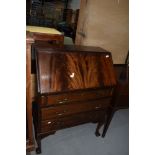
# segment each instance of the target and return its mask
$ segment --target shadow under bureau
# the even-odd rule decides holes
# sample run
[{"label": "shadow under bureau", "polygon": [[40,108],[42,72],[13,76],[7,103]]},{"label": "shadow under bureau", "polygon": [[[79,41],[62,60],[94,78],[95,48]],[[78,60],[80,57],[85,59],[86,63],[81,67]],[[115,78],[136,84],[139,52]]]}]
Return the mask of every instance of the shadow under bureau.
[{"label": "shadow under bureau", "polygon": [[39,44],[34,44],[33,50],[35,50],[36,58],[37,80],[37,97],[36,101],[33,105],[33,117],[35,129],[35,135],[38,146],[36,150],[37,153],[41,153],[41,139],[51,134],[53,134],[58,130],[65,128],[70,127],[81,124],[91,122],[98,123],[97,127],[95,132],[96,136],[100,136],[99,129],[104,123],[104,127],[102,135],[104,137],[111,119],[112,104],[111,104],[114,88],[116,84],[111,53],[104,50],[100,48],[93,47],[79,46],[55,46]]}]

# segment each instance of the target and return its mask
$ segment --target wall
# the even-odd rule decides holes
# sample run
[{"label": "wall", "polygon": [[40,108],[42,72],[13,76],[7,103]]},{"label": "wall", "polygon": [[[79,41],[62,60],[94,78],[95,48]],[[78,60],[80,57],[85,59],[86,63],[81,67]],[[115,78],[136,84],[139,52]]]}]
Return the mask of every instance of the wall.
[{"label": "wall", "polygon": [[124,63],[125,59],[126,56],[129,49],[129,36],[128,31],[129,17],[129,0],[81,0],[80,14],[79,17],[77,33],[76,38],[76,44],[87,45],[98,46],[103,48],[112,52],[113,60],[115,64]]},{"label": "wall", "polygon": [[68,8],[75,10],[76,10],[80,8],[80,0],[69,0],[68,4]]}]

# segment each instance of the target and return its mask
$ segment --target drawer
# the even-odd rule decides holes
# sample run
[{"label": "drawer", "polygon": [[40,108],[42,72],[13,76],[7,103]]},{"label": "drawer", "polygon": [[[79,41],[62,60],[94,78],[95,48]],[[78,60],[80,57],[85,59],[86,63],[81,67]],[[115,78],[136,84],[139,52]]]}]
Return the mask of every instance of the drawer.
[{"label": "drawer", "polygon": [[112,96],[113,89],[104,89],[100,90],[93,90],[89,91],[77,92],[71,92],[68,94],[69,93],[57,94],[44,97],[41,97],[45,99],[43,101],[42,99],[41,105],[46,105],[63,104],[68,103],[76,101],[84,101],[88,100],[97,99],[105,97],[109,97]]},{"label": "drawer", "polygon": [[69,115],[78,113],[90,111],[102,109],[108,106],[109,106],[109,104],[111,100],[111,98],[104,98],[106,99],[101,99],[92,101],[82,102],[68,105],[54,106],[56,107],[42,108],[41,111],[41,116],[42,120],[47,120],[51,118],[56,118]]},{"label": "drawer", "polygon": [[62,118],[55,119],[51,119],[44,121],[41,122],[41,133],[44,133],[54,131],[56,130],[65,128],[70,127],[81,124],[89,122],[98,121],[101,119],[104,119],[105,112],[103,110],[99,110],[99,111],[90,112],[78,114],[73,115],[64,117]]}]

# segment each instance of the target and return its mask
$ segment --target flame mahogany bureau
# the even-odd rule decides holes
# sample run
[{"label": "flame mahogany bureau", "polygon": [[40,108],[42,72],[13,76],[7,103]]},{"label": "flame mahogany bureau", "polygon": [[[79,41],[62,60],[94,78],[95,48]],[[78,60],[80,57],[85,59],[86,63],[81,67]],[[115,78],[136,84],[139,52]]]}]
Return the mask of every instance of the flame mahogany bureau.
[{"label": "flame mahogany bureau", "polygon": [[65,128],[71,127],[77,125],[90,122],[98,123],[97,127],[95,132],[96,136],[100,136],[99,130],[104,123],[104,126],[102,136],[104,137],[109,125],[111,118],[111,114],[112,104],[111,104],[114,88],[116,86],[116,82],[113,65],[111,53],[104,50],[100,48],[95,47],[77,46],[67,45],[69,46],[55,46],[39,44],[34,44],[34,48],[36,56],[37,81],[38,91],[36,102],[33,105],[33,116],[35,131],[35,135],[38,146],[35,153],[41,153],[41,139],[51,134],[53,134],[58,130]]}]

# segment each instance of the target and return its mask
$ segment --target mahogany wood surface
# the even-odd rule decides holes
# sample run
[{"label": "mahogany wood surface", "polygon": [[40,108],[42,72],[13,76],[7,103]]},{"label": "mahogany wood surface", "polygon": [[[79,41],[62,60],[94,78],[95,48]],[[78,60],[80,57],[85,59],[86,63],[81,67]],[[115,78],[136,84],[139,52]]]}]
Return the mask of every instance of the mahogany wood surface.
[{"label": "mahogany wood surface", "polygon": [[38,146],[36,150],[37,153],[41,153],[41,139],[51,134],[53,134],[58,130],[65,128],[70,127],[81,124],[91,122],[98,123],[95,133],[97,137],[100,135],[99,130],[104,123],[105,127],[103,133],[105,134],[108,128],[110,120],[108,116],[113,109],[112,105],[112,101],[115,85],[116,87],[116,82],[112,59],[111,53],[100,48],[93,47],[79,46],[53,46],[47,43],[41,43],[35,43],[33,47],[35,51],[36,55],[37,82],[38,88],[38,94],[36,103],[34,103],[33,108],[33,113],[36,139]]},{"label": "mahogany wood surface", "polygon": [[28,32],[31,33],[33,35],[33,39],[36,41],[56,41],[56,43],[63,45],[64,41],[64,35],[62,34],[50,34],[44,33],[32,32]]},{"label": "mahogany wood surface", "polygon": [[61,93],[61,96],[60,93],[51,94],[53,95],[48,94],[45,96],[41,96],[40,99],[41,99],[40,106],[43,107],[54,105],[60,104],[59,105],[65,104],[69,104],[73,102],[80,101],[84,101],[96,99],[100,99],[104,97],[112,97],[113,92],[113,88],[109,89],[110,88],[106,88],[106,90],[105,88],[103,92],[103,89],[92,89],[88,91],[83,91],[83,92],[76,90],[78,91],[71,91],[70,93],[64,92],[66,93]]},{"label": "mahogany wood surface", "polygon": [[29,32],[27,30],[26,35],[26,103],[27,125],[26,146],[26,150],[28,151],[32,151],[34,148],[34,142],[32,126],[32,100],[33,102],[34,98],[32,98],[32,91],[31,86],[32,88],[31,77],[31,68],[33,68],[31,62],[31,47],[33,43],[41,40],[42,41],[47,41],[52,42],[50,41],[55,41],[57,44],[62,45],[64,41],[64,36],[62,35],[57,35],[51,34],[53,35],[39,33],[35,33]]},{"label": "mahogany wood surface", "polygon": [[40,93],[47,93],[58,92],[83,89],[92,88],[96,88],[103,87],[112,86],[116,84],[113,68],[112,60],[111,55],[109,52],[102,52],[100,48],[100,52],[95,52],[98,50],[93,47],[88,49],[86,47],[74,46],[63,46],[65,47],[60,46],[60,48],[58,47],[52,48],[45,51],[40,48],[36,49],[37,52],[38,74],[43,75],[38,77],[38,84]]},{"label": "mahogany wood surface", "polygon": [[34,149],[34,141],[33,137],[32,122],[32,98],[31,93],[32,95],[31,90],[31,81],[30,83],[31,79],[31,44],[35,42],[34,41],[31,35],[32,34],[27,33],[26,38],[26,109],[27,125],[27,138],[26,147],[27,151],[30,151]]},{"label": "mahogany wood surface", "polygon": [[104,99],[94,100],[81,102],[79,103],[80,102],[73,103],[68,106],[68,104],[66,104],[59,106],[43,108],[41,110],[42,116],[42,120],[47,120],[51,118],[57,118],[55,117],[65,116],[77,113],[91,111],[105,108],[106,107],[107,107],[111,100],[111,98],[108,98]]},{"label": "mahogany wood surface", "polygon": [[47,133],[53,131],[54,131],[65,128],[70,127],[81,124],[91,122],[95,122],[102,118],[104,118],[105,113],[104,112],[103,110],[98,110],[94,111],[90,111],[86,113],[75,114],[73,115],[63,117],[59,118],[51,119],[44,121],[41,122],[41,134]]}]

